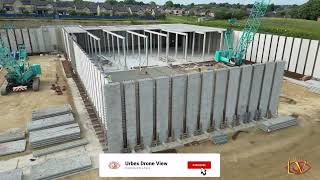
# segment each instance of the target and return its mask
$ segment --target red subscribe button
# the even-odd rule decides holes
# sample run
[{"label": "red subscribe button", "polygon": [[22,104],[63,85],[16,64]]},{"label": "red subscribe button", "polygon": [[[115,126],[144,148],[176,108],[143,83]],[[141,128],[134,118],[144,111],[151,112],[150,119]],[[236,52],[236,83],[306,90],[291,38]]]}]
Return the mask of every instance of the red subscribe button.
[{"label": "red subscribe button", "polygon": [[199,169],[203,168],[204,169],[211,169],[211,161],[188,161],[188,169]]}]

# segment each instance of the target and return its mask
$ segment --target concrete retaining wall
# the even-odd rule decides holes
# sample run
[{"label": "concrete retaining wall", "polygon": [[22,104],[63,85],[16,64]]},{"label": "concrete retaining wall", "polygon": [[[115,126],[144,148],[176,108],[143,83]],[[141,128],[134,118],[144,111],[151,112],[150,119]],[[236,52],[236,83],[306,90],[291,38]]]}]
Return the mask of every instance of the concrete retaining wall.
[{"label": "concrete retaining wall", "polygon": [[199,135],[203,133],[236,126],[242,122],[246,123],[254,120],[258,120],[270,113],[276,116],[285,63],[283,62],[257,64],[238,67],[184,75],[177,75],[170,77],[163,77],[152,79],[141,79],[135,82],[133,81],[118,83],[114,83],[105,85],[105,94],[107,113],[107,132],[109,152],[119,152],[124,151],[124,147],[132,151],[134,147],[147,148],[154,146],[160,145],[167,142]]},{"label": "concrete retaining wall", "polygon": [[27,28],[7,29],[9,30],[4,29],[0,29],[0,33],[6,47],[10,48],[11,51],[16,51],[18,47],[19,44],[25,44],[28,53],[38,53],[51,52],[55,50],[58,50],[59,45],[57,39],[59,39],[59,35],[57,32],[60,28],[48,26],[42,26],[44,27],[34,28]]},{"label": "concrete retaining wall", "polygon": [[[254,62],[265,62],[286,61],[287,63],[284,69],[289,71],[304,75],[312,76],[320,79],[320,41],[318,40],[305,39],[297,38],[267,34],[257,33],[248,48],[244,59]],[[234,31],[234,42],[238,42],[241,35],[241,31]]]}]

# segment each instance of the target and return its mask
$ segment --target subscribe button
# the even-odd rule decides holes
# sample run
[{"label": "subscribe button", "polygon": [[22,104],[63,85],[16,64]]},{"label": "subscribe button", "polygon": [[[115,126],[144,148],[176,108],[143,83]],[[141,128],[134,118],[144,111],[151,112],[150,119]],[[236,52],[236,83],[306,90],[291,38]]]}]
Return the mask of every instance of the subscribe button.
[{"label": "subscribe button", "polygon": [[188,161],[188,169],[211,169],[211,161]]}]

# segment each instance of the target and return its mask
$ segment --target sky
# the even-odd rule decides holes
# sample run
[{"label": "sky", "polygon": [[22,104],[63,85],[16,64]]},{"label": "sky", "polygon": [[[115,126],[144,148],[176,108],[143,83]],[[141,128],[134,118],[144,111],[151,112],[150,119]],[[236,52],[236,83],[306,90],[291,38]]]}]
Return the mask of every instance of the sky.
[{"label": "sky", "polygon": [[[231,4],[237,4],[235,3],[246,4],[251,4],[256,0],[195,0],[197,1],[191,0],[172,0],[174,3],[185,4],[185,5],[193,3],[198,4],[205,4],[213,2],[218,3],[222,3],[227,2]],[[299,5],[304,3],[308,1],[309,0],[271,0],[271,3],[273,3],[277,5],[288,5],[297,4]],[[168,0],[153,0],[154,1],[158,4],[162,5]],[[98,2],[103,2],[106,0],[91,0],[89,1]],[[148,3],[152,0],[135,0],[138,1],[142,1],[146,3]]]}]

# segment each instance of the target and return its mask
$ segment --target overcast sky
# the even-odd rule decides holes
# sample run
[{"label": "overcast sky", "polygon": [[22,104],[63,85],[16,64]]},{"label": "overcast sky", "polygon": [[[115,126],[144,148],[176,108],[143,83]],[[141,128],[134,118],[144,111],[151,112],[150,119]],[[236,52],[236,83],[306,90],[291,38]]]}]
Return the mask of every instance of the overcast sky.
[{"label": "overcast sky", "polygon": [[[232,3],[248,4],[251,3],[251,4],[256,0],[195,0],[197,1],[191,0],[171,0],[175,3],[184,4],[189,4],[193,2],[196,4],[204,3],[208,3],[212,2],[221,3],[225,2]],[[299,4],[298,5],[305,3],[309,0],[271,0],[271,4],[272,3],[279,5]],[[163,4],[168,0],[153,0],[154,1],[158,4]],[[138,1],[142,1],[146,3],[148,3],[152,0],[135,0]],[[106,0],[91,0],[89,1],[99,2],[103,2]]]}]

